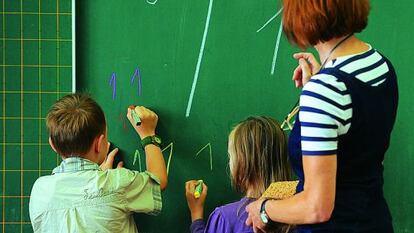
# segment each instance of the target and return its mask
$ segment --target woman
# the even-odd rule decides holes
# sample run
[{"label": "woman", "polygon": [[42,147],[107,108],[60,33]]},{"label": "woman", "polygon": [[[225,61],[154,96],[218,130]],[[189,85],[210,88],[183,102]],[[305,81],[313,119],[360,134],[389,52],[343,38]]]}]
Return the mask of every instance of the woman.
[{"label": "woman", "polygon": [[390,62],[368,44],[355,37],[354,33],[360,32],[366,27],[370,8],[368,0],[283,0],[284,10],[283,17],[284,31],[290,42],[301,48],[314,47],[320,55],[321,66],[311,53],[300,53],[293,55],[299,64],[292,77],[298,87],[303,87],[299,104],[299,112],[289,138],[289,151],[293,168],[300,180],[296,195],[286,200],[259,200],[250,204],[245,210],[250,214],[245,224],[252,225],[256,231],[263,228],[267,219],[278,222],[298,225],[297,232],[347,232],[363,232],[388,233],[393,232],[391,215],[383,195],[383,159],[389,144],[391,131],[395,120],[398,101],[398,93],[395,72]]}]

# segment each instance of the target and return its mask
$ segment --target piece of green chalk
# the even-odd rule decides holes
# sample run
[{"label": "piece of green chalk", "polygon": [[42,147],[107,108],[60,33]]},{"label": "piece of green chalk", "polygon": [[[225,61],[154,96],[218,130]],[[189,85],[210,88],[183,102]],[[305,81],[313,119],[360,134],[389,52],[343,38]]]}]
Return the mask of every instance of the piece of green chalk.
[{"label": "piece of green chalk", "polygon": [[200,197],[203,189],[203,180],[199,180],[197,185],[195,189],[194,196],[197,200]]},{"label": "piece of green chalk", "polygon": [[134,122],[137,126],[141,125],[141,121],[138,115],[135,111],[136,110],[132,110],[131,112],[133,120],[134,120]]}]

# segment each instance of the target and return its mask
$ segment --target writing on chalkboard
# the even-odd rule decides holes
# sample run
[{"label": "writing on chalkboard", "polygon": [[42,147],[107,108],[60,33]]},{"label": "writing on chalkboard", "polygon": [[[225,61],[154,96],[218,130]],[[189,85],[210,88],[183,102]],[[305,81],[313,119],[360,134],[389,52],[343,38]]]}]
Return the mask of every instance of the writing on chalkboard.
[{"label": "writing on chalkboard", "polygon": [[[162,149],[162,153],[168,150],[169,149],[167,164],[167,175],[168,175],[170,170],[170,166],[172,161],[174,147],[174,143],[172,141],[171,143],[166,146],[166,147]],[[210,168],[211,172],[213,170],[212,153],[212,147],[210,142],[209,142],[202,148],[197,152],[195,157],[197,157],[203,151],[208,148],[209,150],[209,154]],[[134,155],[133,160],[133,164],[131,165],[135,166],[135,165],[138,160],[138,171],[142,172],[141,159],[141,155],[138,149],[136,149]]]},{"label": "writing on chalkboard", "polygon": [[204,150],[207,148],[209,149],[209,154],[210,164],[210,168],[211,172],[213,170],[213,166],[212,155],[211,143],[210,142],[208,143],[196,153],[196,157]]},{"label": "writing on chalkboard", "polygon": [[[270,75],[274,75],[277,58],[282,33],[283,25],[283,21],[281,20],[279,28],[275,46],[272,63]],[[272,21],[279,15],[280,15],[283,9],[283,7],[273,16],[260,28],[256,31],[257,33],[261,31],[263,29]]]},{"label": "writing on chalkboard", "polygon": [[151,0],[146,0],[147,3],[153,5],[155,5],[156,4],[158,0],[150,1]]},{"label": "writing on chalkboard", "polygon": [[112,99],[114,100],[116,96],[116,74],[114,71],[111,76],[109,84],[112,88]]},{"label": "writing on chalkboard", "polygon": [[[141,96],[142,94],[142,82],[140,73],[140,69],[138,67],[135,69],[130,81],[130,84],[133,85],[135,81],[136,78],[137,80],[137,86],[138,92],[137,90],[138,96]],[[111,75],[110,81],[109,82],[109,86],[111,86],[112,92],[112,99],[115,100],[116,96],[116,85],[117,77],[116,72],[113,72]]]},{"label": "writing on chalkboard", "polygon": [[186,117],[189,117],[192,105],[192,103],[198,79],[201,64],[203,57],[205,45],[206,40],[210,22],[211,10],[212,10],[213,0],[210,0],[209,5],[206,21],[202,40],[201,44],[198,58],[195,72],[189,98],[186,111]]},{"label": "writing on chalkboard", "polygon": [[138,157],[139,172],[140,170],[140,172],[142,171],[141,164],[141,156],[139,152],[139,150],[136,150],[134,155],[133,164],[134,166],[137,160]]},{"label": "writing on chalkboard", "polygon": [[169,148],[170,148],[170,150],[167,163],[167,175],[169,174],[169,170],[172,157],[173,153],[173,142],[172,142],[161,151],[163,152]]},{"label": "writing on chalkboard", "polygon": [[142,88],[142,83],[141,79],[140,70],[139,68],[136,68],[131,78],[131,85],[133,85],[136,77],[138,80],[138,96],[141,96],[142,92],[141,90]]}]

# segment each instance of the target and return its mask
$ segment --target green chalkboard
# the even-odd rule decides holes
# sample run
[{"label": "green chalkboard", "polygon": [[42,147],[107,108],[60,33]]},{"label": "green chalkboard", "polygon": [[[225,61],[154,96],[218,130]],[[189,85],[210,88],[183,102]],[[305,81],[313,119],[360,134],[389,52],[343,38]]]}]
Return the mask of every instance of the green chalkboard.
[{"label": "green chalkboard", "polygon": [[48,135],[44,120],[50,106],[62,96],[71,93],[72,87],[72,8],[71,0],[1,0],[0,5],[0,75],[1,79],[0,108],[0,193],[0,232],[32,232],[29,216],[29,201],[31,189],[34,182],[39,176],[49,174],[54,167],[60,162],[60,158],[53,152],[48,144]]},{"label": "green chalkboard", "polygon": [[[187,232],[190,224],[190,218],[184,194],[184,182],[189,179],[203,179],[210,186],[206,204],[206,217],[215,207],[238,199],[240,195],[232,191],[228,177],[227,136],[232,126],[249,115],[270,115],[281,121],[296,101],[299,94],[290,79],[295,63],[291,54],[299,49],[292,47],[280,33],[281,18],[278,12],[282,6],[279,0],[252,1],[218,0],[179,1],[151,0],[127,1],[99,0],[93,1],[79,1],[77,8],[77,90],[89,92],[103,107],[107,117],[110,140],[121,149],[121,154],[128,168],[139,170],[144,170],[144,154],[140,147],[138,138],[129,125],[124,123],[126,107],[131,104],[144,105],[156,111],[160,117],[158,132],[163,137],[165,149],[164,155],[169,164],[169,185],[163,196],[163,210],[160,216],[152,217],[137,214],[135,218],[140,232]],[[414,139],[413,128],[409,122],[414,113],[409,101],[409,89],[413,87],[409,77],[413,70],[409,57],[409,50],[413,24],[407,15],[414,6],[409,0],[396,2],[372,1],[372,11],[369,28],[360,36],[368,41],[394,61],[400,80],[401,104],[390,150],[385,161],[386,173],[385,192],[394,216],[396,232],[414,232],[414,225],[411,219],[414,211],[414,205],[409,196],[413,192],[412,171],[409,167],[413,160],[413,148],[408,141]],[[140,156],[135,156],[137,149]]]}]

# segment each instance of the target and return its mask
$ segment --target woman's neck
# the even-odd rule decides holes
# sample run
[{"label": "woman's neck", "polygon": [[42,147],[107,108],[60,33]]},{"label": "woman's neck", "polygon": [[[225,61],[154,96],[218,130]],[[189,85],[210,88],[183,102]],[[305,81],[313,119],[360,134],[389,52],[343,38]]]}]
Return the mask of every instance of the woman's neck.
[{"label": "woman's neck", "polygon": [[318,43],[315,47],[319,54],[320,59],[321,63],[325,61],[328,62],[338,57],[360,53],[368,50],[369,46],[365,43],[354,36],[352,36],[345,40],[346,36],[342,37],[336,38],[330,40],[330,41]]}]

